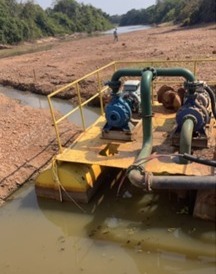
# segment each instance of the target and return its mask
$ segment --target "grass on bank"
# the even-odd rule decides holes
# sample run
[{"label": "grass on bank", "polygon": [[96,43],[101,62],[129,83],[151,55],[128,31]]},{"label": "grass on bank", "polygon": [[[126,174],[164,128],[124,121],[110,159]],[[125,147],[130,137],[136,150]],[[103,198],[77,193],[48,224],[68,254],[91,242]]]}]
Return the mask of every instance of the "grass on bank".
[{"label": "grass on bank", "polygon": [[50,44],[40,44],[22,45],[16,46],[9,48],[0,50],[0,59],[14,56],[24,55],[25,54],[38,52],[43,51],[47,51],[52,49],[53,47],[53,43],[48,43]]}]

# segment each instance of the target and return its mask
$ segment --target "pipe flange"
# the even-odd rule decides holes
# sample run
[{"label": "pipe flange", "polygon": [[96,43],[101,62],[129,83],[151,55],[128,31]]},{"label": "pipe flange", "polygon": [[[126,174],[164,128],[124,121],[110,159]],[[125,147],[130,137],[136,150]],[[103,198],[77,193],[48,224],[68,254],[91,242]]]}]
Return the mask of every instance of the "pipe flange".
[{"label": "pipe flange", "polygon": [[143,117],[147,118],[151,118],[155,116],[155,113],[153,111],[152,114],[146,115]]},{"label": "pipe flange", "polygon": [[193,115],[189,114],[187,115],[183,118],[183,122],[184,122],[188,119],[191,119],[194,123],[194,125],[197,125],[198,121],[196,117]]},{"label": "pipe flange", "polygon": [[[149,172],[146,172],[141,166],[137,165],[131,165],[127,170],[127,176],[132,170],[136,170],[139,171],[141,175],[142,175],[144,180],[143,180],[142,184],[145,188],[147,192],[151,192],[152,190],[151,186],[152,188],[153,177],[153,173]],[[140,186],[142,187],[141,184]]]},{"label": "pipe flange", "polygon": [[152,187],[151,189],[153,178],[153,173],[149,172],[145,172],[145,179],[144,183],[146,187],[147,192],[152,192]]},{"label": "pipe flange", "polygon": [[202,81],[195,81],[191,82],[188,81],[184,82],[184,85],[185,89],[192,93],[195,93],[196,90],[200,88],[203,88],[204,86],[204,82]]},{"label": "pipe flange", "polygon": [[145,174],[144,170],[141,166],[137,165],[132,165],[130,166],[129,166],[127,170],[127,174],[128,174],[133,170],[138,170],[142,176],[143,175]]},{"label": "pipe flange", "polygon": [[143,69],[143,72],[147,71],[151,71],[153,75],[152,80],[154,80],[157,76],[157,72],[155,68],[151,67],[147,67]]},{"label": "pipe flange", "polygon": [[109,81],[105,84],[107,85],[112,89],[114,93],[118,92],[119,89],[121,85],[121,81],[120,80],[118,81]]}]

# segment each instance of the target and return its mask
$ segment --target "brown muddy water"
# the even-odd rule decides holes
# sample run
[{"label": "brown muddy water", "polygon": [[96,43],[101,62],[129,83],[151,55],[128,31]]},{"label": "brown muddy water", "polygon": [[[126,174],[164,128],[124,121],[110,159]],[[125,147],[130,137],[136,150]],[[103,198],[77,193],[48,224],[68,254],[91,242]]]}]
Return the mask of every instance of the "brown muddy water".
[{"label": "brown muddy water", "polygon": [[[22,105],[28,105],[34,108],[41,109],[49,109],[49,106],[47,96],[36,94],[26,91],[22,91],[9,87],[5,87],[0,85],[0,93],[1,93],[8,97],[16,100]],[[53,107],[62,114],[64,115],[71,111],[74,108],[72,104],[69,100],[65,100],[57,98],[52,98]],[[86,122],[86,126],[89,126],[99,117],[100,113],[100,109],[95,107],[85,106],[83,109],[83,114],[85,118]],[[82,120],[79,110],[72,115],[68,118],[68,120],[74,122],[77,126],[82,126]]]},{"label": "brown muddy water", "polygon": [[117,198],[117,184],[113,187],[107,186],[105,190],[101,188],[93,200],[87,205],[83,205],[84,213],[71,203],[64,203],[36,198],[33,182],[29,182],[11,197],[10,201],[0,208],[0,274],[38,274],[49,273],[56,274],[81,273],[94,274],[98,273],[109,274],[178,274],[216,274],[216,262],[215,258],[216,250],[215,243],[216,237],[215,224],[201,220],[195,219],[188,215],[188,205],[177,200],[171,193],[149,194],[136,190],[131,187],[122,189],[121,196]]}]

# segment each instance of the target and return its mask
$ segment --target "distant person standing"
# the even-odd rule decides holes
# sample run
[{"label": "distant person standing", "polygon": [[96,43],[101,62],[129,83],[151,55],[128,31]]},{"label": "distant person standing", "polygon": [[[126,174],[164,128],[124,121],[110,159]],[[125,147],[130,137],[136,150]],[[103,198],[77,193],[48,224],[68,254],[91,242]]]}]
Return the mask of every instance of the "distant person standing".
[{"label": "distant person standing", "polygon": [[116,27],[113,33],[114,37],[114,42],[117,42],[118,40],[118,36],[117,29]]}]

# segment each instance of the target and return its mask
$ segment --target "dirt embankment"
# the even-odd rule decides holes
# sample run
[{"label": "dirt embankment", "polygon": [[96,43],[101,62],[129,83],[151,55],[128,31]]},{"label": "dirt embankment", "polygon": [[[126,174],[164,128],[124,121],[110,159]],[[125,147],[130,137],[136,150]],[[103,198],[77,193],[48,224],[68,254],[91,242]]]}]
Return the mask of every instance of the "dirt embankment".
[{"label": "dirt embankment", "polygon": [[[0,159],[1,164],[0,173],[0,204],[11,193],[24,183],[27,180],[41,167],[46,164],[58,149],[56,141],[54,128],[53,128],[49,111],[40,109],[33,109],[28,106],[22,106],[14,100],[12,100],[0,94]],[[78,130],[75,126],[68,123],[61,124],[61,136],[64,144],[70,143],[78,131]]]},{"label": "dirt embankment", "polygon": [[[119,42],[113,43],[113,36],[101,36],[68,41],[54,41],[50,50],[1,59],[0,84],[13,86],[21,90],[29,90],[37,93],[46,94],[90,72],[95,69],[115,60],[175,60],[184,59],[205,58],[209,59],[216,58],[216,25],[208,25],[197,28],[183,29],[174,26],[164,27],[159,27],[131,33],[119,35]],[[0,160],[1,164],[0,173],[0,202],[24,182],[51,158],[57,148],[54,129],[51,123],[49,111],[19,105],[19,103],[0,94]],[[62,127],[63,138],[65,142],[73,137],[77,129],[72,124],[64,124]],[[209,74],[209,70],[214,71],[213,63],[209,62],[209,68],[206,69],[206,75],[202,75],[203,81]],[[69,96],[73,96],[73,90]]]},{"label": "dirt embankment", "polygon": [[47,94],[56,89],[79,78],[92,71],[112,61],[123,60],[167,60],[171,59],[178,60],[182,59],[207,58],[207,59],[216,58],[216,25],[210,25],[197,28],[184,29],[173,26],[165,27],[160,27],[129,33],[119,35],[119,42],[113,43],[113,37],[109,35],[79,39],[68,41],[53,41],[51,50],[2,59],[1,63],[0,84],[6,85],[10,85],[22,90],[30,90],[37,93]]}]

